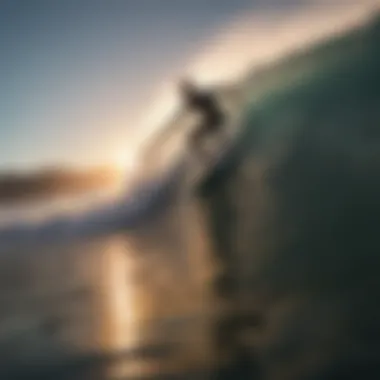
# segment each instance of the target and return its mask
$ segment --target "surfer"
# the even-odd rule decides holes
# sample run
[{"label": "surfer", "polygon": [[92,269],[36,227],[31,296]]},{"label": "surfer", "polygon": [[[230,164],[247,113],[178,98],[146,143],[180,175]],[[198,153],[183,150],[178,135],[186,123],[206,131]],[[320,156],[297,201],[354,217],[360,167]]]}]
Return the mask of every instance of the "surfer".
[{"label": "surfer", "polygon": [[215,93],[211,91],[202,91],[195,86],[195,84],[188,80],[183,80],[180,84],[180,89],[185,108],[196,113],[201,117],[201,121],[196,127],[190,138],[190,144],[193,150],[199,150],[199,146],[203,139],[211,134],[220,134],[222,131],[222,127],[225,121],[225,115]]}]

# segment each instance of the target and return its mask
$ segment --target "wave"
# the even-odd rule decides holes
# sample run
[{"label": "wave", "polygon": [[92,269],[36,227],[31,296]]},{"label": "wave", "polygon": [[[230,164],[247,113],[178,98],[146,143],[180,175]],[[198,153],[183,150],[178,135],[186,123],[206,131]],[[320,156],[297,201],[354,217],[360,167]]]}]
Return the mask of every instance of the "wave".
[{"label": "wave", "polygon": [[165,175],[145,181],[135,188],[132,192],[103,203],[92,209],[75,215],[57,216],[41,222],[17,222],[0,229],[0,249],[8,246],[21,245],[69,242],[85,239],[95,236],[107,235],[122,231],[126,231],[138,228],[142,223],[146,223],[153,219],[156,214],[160,212],[173,202],[174,195],[181,185],[181,176],[184,171],[184,161],[179,160]]}]

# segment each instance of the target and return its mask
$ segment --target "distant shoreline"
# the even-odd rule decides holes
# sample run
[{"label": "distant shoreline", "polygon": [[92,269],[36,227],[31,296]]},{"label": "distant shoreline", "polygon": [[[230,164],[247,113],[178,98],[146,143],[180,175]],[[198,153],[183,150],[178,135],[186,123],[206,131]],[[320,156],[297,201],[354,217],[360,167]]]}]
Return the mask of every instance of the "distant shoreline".
[{"label": "distant shoreline", "polygon": [[59,198],[63,196],[76,196],[95,191],[102,190],[107,190],[120,183],[121,177],[120,171],[107,167],[85,170],[53,169],[43,170],[27,173],[0,173],[0,205],[34,201],[50,198],[51,199]]}]

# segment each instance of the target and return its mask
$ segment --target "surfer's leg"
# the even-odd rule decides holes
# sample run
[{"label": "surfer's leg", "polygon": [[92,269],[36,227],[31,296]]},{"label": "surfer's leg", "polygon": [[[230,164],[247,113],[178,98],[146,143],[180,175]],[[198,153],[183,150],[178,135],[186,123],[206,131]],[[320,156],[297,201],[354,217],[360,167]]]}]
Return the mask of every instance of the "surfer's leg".
[{"label": "surfer's leg", "polygon": [[210,134],[213,134],[217,140],[219,140],[224,137],[226,133],[225,122],[225,117],[223,114],[217,113],[210,118],[209,123],[209,128]]}]

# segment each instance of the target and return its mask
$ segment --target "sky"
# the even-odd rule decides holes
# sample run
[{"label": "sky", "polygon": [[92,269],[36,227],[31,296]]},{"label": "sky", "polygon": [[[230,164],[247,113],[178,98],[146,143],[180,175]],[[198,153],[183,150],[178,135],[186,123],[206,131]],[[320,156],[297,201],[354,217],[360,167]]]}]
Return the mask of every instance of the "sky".
[{"label": "sky", "polygon": [[[247,30],[253,33],[247,14],[255,15],[256,23],[262,14],[276,14],[279,24],[282,15],[289,15],[300,10],[335,4],[355,3],[351,1],[263,0],[114,0],[110,1],[92,0],[3,0],[0,5],[0,170],[26,169],[60,165],[81,166],[115,163],[124,152],[132,148],[137,135],[155,121],[153,109],[166,83],[172,83],[183,74],[189,72],[195,75],[214,71],[210,51],[215,53],[214,60],[228,62],[241,60],[251,48]],[[218,49],[225,40],[232,46],[232,56],[218,56]],[[248,28],[231,39],[226,30],[241,24]],[[256,49],[256,59],[264,50]]]}]

